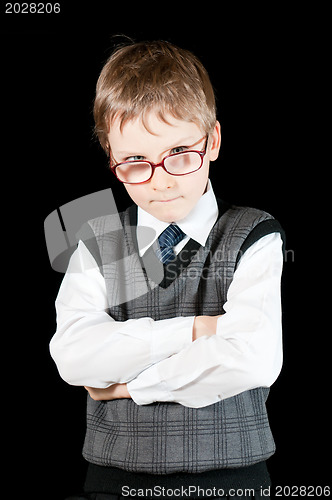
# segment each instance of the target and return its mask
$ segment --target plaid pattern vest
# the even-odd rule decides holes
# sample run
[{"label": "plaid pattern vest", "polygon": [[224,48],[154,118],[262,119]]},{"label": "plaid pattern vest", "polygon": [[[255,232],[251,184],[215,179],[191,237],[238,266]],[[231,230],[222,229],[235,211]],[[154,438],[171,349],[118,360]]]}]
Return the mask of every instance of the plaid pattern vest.
[{"label": "plaid pattern vest", "polygon": [[[269,388],[256,388],[203,408],[190,408],[174,403],[157,402],[149,405],[139,406],[129,399],[106,401],[94,401],[88,395],[87,416],[87,429],[83,452],[84,457],[90,462],[99,465],[117,467],[128,471],[158,474],[167,474],[181,472],[195,473],[215,469],[244,467],[267,459],[274,453],[275,447],[269,424],[265,405]],[[254,209],[226,205],[221,202],[219,206],[219,218],[212,229],[204,248],[190,240],[169,270],[158,261],[153,251],[142,259],[138,256],[135,223],[136,207],[131,207],[121,214],[102,217],[89,222],[85,232],[85,242],[99,263],[106,282],[109,304],[109,314],[118,321],[149,316],[156,321],[177,316],[214,315],[221,314],[239,257],[253,243],[263,236],[272,232],[282,231],[277,221],[267,213]]]}]

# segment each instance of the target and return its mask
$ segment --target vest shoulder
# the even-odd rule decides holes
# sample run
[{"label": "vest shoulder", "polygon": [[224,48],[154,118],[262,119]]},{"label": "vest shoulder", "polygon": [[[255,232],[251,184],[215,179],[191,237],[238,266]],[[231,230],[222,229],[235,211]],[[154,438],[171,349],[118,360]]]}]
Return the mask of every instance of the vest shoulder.
[{"label": "vest shoulder", "polygon": [[269,213],[263,210],[251,207],[234,205],[228,204],[226,208],[221,214],[216,226],[220,233],[228,233],[228,237],[239,250],[237,262],[242,254],[257,241],[263,237],[273,233],[279,233],[283,241],[283,248],[285,245],[285,234],[283,229],[279,222]]},{"label": "vest shoulder", "polygon": [[245,222],[245,221],[250,222],[254,225],[264,220],[275,219],[272,215],[265,211],[257,208],[245,206],[229,205],[228,210],[233,216],[238,218],[238,220]]},{"label": "vest shoulder", "polygon": [[251,230],[259,224],[265,221],[274,220],[270,214],[262,210],[250,207],[233,205],[229,204],[227,206],[223,205],[223,210],[220,210],[220,204],[219,207],[219,217],[216,224],[215,229],[220,231],[223,233],[235,233],[240,234],[245,238],[251,231]]},{"label": "vest shoulder", "polygon": [[252,241],[256,240],[268,234],[276,232],[280,233],[283,240],[285,239],[285,234],[283,229],[281,225],[278,220],[274,218],[271,214],[265,211],[258,209],[250,207],[235,206],[231,206],[230,209],[233,210],[235,216],[239,222],[241,226],[247,225],[250,229],[248,235]]},{"label": "vest shoulder", "polygon": [[120,216],[117,212],[116,214],[110,214],[106,215],[93,219],[89,220],[87,223],[92,229],[96,235],[103,234],[109,232],[118,230],[122,228],[122,225]]}]

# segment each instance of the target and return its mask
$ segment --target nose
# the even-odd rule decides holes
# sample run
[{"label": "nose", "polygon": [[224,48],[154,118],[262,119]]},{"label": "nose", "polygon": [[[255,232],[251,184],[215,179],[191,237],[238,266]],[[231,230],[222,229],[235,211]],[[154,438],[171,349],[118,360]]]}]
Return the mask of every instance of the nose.
[{"label": "nose", "polygon": [[152,189],[159,191],[163,191],[170,188],[174,186],[175,181],[175,177],[170,174],[164,170],[161,166],[159,166],[155,168],[153,175],[150,181]]}]

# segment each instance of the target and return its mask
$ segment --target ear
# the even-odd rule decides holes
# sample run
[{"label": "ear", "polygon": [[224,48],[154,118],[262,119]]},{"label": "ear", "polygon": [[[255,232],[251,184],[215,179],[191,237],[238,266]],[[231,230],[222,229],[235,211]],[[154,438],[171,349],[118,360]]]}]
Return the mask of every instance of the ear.
[{"label": "ear", "polygon": [[217,121],[214,129],[211,135],[209,148],[210,152],[210,161],[214,161],[218,158],[221,142],[221,132],[220,123]]}]

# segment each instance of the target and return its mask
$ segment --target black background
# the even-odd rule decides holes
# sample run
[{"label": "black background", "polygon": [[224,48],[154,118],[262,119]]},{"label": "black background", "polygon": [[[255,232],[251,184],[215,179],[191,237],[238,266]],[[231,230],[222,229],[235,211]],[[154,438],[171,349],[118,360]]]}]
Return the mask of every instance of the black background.
[{"label": "black background", "polygon": [[218,118],[222,128],[221,157],[211,166],[211,177],[216,194],[230,202],[257,207],[272,213],[286,229],[288,250],[283,279],[284,367],[270,394],[268,405],[271,424],[278,450],[268,463],[274,485],[328,485],[329,418],[328,361],[327,330],[320,321],[323,290],[320,284],[322,264],[318,243],[325,233],[319,231],[318,196],[314,181],[319,175],[319,147],[313,143],[319,120],[313,113],[319,105],[321,84],[324,80],[324,12],[301,9],[247,2],[230,7],[227,3],[189,5],[186,9],[169,3],[150,7],[98,2],[62,2],[60,14],[5,14],[5,2],[1,5],[2,37],[2,178],[4,270],[9,278],[3,317],[8,319],[3,328],[3,349],[4,385],[2,394],[4,411],[3,437],[13,437],[4,457],[17,482],[7,479],[14,491],[29,491],[35,499],[60,500],[82,489],[86,465],[81,455],[85,425],[85,390],[66,385],[60,378],[47,348],[55,329],[54,301],[63,276],[51,270],[44,240],[43,221],[56,207],[87,194],[111,187],[120,211],[131,203],[125,191],[107,169],[105,156],[93,135],[92,107],[96,80],[104,63],[122,34],[141,40],[165,39],[193,51],[207,68],[217,95]]}]

